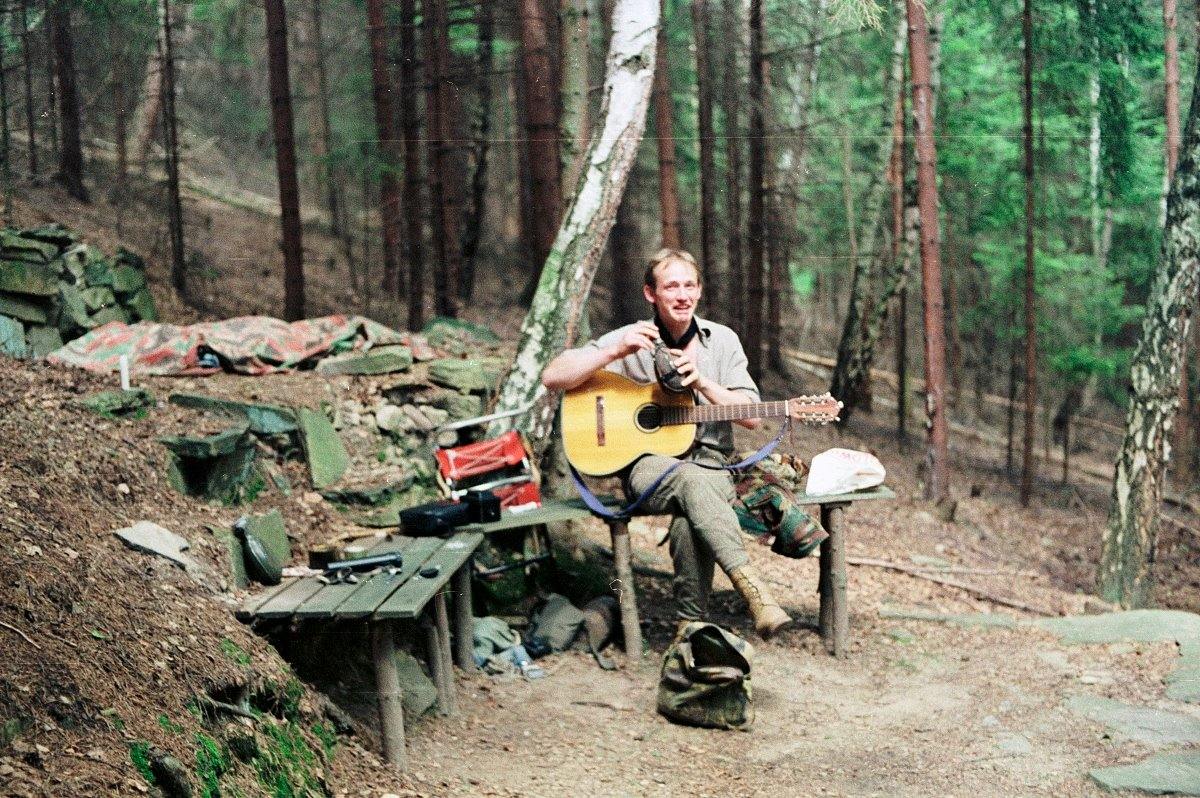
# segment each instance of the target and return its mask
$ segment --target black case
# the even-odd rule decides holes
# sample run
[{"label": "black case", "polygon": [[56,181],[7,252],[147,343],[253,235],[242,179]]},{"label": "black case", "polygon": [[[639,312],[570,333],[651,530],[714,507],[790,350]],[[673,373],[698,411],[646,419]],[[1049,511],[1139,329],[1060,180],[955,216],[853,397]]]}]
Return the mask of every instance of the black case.
[{"label": "black case", "polygon": [[438,501],[405,509],[400,512],[400,526],[403,534],[413,536],[435,536],[447,534],[456,527],[470,522],[468,515],[468,504],[449,501]]},{"label": "black case", "polygon": [[470,509],[469,514],[472,523],[487,523],[499,520],[501,515],[501,501],[491,490],[476,491],[472,490],[465,495],[466,502]]}]

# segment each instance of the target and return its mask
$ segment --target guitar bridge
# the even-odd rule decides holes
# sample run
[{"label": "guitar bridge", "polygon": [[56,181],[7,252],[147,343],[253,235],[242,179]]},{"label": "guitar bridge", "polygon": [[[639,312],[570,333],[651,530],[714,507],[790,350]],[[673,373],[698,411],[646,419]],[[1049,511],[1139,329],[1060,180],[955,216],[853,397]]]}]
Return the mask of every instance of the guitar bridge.
[{"label": "guitar bridge", "polygon": [[596,434],[596,445],[601,447],[605,445],[605,415],[604,398],[602,395],[598,395],[595,400]]}]

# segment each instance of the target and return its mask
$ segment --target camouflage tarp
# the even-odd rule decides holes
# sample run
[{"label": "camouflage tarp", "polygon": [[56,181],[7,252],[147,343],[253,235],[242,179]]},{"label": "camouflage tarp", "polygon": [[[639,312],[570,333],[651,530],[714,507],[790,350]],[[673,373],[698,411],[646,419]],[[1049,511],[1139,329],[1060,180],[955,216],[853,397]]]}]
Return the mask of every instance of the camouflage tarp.
[{"label": "camouflage tarp", "polygon": [[89,332],[48,355],[47,360],[101,372],[117,371],[120,355],[128,355],[131,373],[136,375],[203,376],[222,371],[259,375],[294,369],[328,355],[382,345],[407,343],[409,337],[362,316],[333,315],[290,323],[270,317],[251,316],[185,326],[146,322],[131,324],[112,322]]}]

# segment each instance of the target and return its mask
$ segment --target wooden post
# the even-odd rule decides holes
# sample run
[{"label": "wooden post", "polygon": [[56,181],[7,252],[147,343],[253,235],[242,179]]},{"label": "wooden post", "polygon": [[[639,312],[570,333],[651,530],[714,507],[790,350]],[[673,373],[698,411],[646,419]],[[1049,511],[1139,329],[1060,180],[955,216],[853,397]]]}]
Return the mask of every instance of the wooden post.
[{"label": "wooden post", "polygon": [[437,625],[433,617],[434,611],[430,607],[426,612],[422,623],[426,636],[426,658],[432,680],[436,688],[438,697],[437,701],[439,714],[444,715],[450,714],[448,708],[450,700],[447,694],[445,674],[445,666],[442,660],[442,650]]},{"label": "wooden post", "polygon": [[464,671],[471,672],[476,670],[473,651],[473,620],[471,574],[471,561],[469,560],[452,576],[455,615],[454,626],[454,640],[455,664]]},{"label": "wooden post", "polygon": [[[832,534],[820,544],[819,579],[818,583],[819,603],[818,630],[821,637],[827,646],[831,636],[832,620],[832,584],[831,575],[832,553]],[[822,506],[821,511],[821,518],[823,526],[827,524],[826,514]]]},{"label": "wooden post", "polygon": [[406,768],[405,734],[402,702],[403,696],[395,655],[394,636],[395,621],[378,621],[371,624],[371,639],[382,732],[384,757],[387,762],[402,769]]},{"label": "wooden post", "polygon": [[847,652],[848,625],[847,574],[845,545],[840,522],[843,511],[847,504],[840,503],[821,506],[822,524],[830,536],[822,545],[821,575],[823,584],[829,593],[822,593],[821,612],[821,629],[827,650],[836,657],[844,657]]},{"label": "wooden post", "polygon": [[441,590],[433,599],[434,610],[440,647],[440,657],[446,697],[445,714],[450,715],[455,714],[455,690],[450,637],[450,631],[446,598],[446,590]]},{"label": "wooden post", "polygon": [[631,562],[631,546],[627,524],[624,520],[610,520],[609,524],[615,568],[615,582],[613,586],[618,595],[626,652],[628,656],[636,660],[640,660],[643,647],[637,609],[635,587]]}]

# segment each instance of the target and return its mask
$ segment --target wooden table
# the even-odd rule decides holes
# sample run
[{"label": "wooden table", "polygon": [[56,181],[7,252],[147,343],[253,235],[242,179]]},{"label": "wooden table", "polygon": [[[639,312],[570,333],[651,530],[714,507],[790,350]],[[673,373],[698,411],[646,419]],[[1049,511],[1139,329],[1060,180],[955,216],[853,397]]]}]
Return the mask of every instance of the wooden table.
[{"label": "wooden table", "polygon": [[[798,505],[819,505],[822,526],[830,535],[821,545],[818,589],[820,601],[818,629],[827,650],[836,657],[845,657],[849,630],[847,588],[848,581],[842,513],[852,502],[895,498],[894,492],[885,485],[849,493],[814,496],[796,495]],[[636,657],[641,657],[642,641],[633,576],[630,538],[626,521],[601,518],[609,527],[614,557],[614,587],[619,603],[626,651]],[[505,512],[498,521],[460,527],[460,531],[484,534],[519,528],[535,529],[542,536],[546,524],[583,519],[593,514],[580,499],[546,501],[541,508],[515,513]],[[604,496],[600,499],[612,511],[623,506],[616,497]]]},{"label": "wooden table", "polygon": [[[448,538],[395,538],[379,542],[363,556],[402,552],[403,560],[401,568],[361,575],[356,582],[327,583],[315,576],[294,578],[264,592],[248,597],[236,614],[242,620],[284,619],[369,620],[385,757],[390,763],[405,767],[405,755],[402,694],[395,656],[395,636],[400,620],[423,618],[428,665],[437,690],[439,711],[451,715],[455,702],[452,661],[462,669],[474,670],[470,560],[484,537],[479,533],[459,532]],[[454,603],[453,636],[446,601],[446,586],[453,582]]]}]

